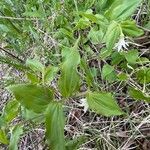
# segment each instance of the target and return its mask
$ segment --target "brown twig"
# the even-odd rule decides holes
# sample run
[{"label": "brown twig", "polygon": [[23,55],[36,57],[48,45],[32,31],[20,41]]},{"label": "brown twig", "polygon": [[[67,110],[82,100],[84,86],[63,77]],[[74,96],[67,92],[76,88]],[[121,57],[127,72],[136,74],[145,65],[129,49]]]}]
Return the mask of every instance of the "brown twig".
[{"label": "brown twig", "polygon": [[14,58],[24,64],[24,61],[18,57],[13,54],[9,52],[5,49],[1,47],[0,48],[0,49],[6,53],[10,56]]}]

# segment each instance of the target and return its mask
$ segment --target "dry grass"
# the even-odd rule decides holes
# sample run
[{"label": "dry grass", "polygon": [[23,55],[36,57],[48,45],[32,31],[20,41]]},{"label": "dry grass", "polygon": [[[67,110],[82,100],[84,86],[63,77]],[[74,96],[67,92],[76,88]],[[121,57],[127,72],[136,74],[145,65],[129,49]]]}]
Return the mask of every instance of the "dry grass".
[{"label": "dry grass", "polygon": [[[66,120],[65,133],[66,137],[72,138],[72,139],[81,135],[85,135],[89,138],[84,144],[80,146],[79,150],[150,150],[150,105],[146,103],[142,102],[135,101],[129,98],[126,92],[121,92],[125,89],[121,84],[115,83],[109,86],[102,80],[102,89],[109,90],[107,91],[114,89],[116,93],[120,93],[117,97],[118,102],[121,107],[126,113],[126,115],[118,117],[105,117],[98,115],[88,110],[85,114],[82,107],[80,107],[80,97],[77,99],[72,99],[64,106],[66,114],[67,119]],[[28,124],[27,122],[26,126],[30,129],[23,136],[20,141],[19,148],[21,150],[47,150],[47,145],[43,142],[45,141],[44,134],[44,129],[43,124],[35,127],[34,124]],[[9,66],[1,64],[0,67],[0,111],[3,108],[10,96],[8,92],[4,88],[4,79],[8,78],[13,76],[14,79],[20,78],[21,74],[13,70]],[[139,8],[133,16],[140,27],[144,23],[141,21],[145,15],[150,11],[147,5],[146,0]],[[135,39],[131,45],[136,45],[141,51],[141,55],[146,55],[148,58],[150,55],[149,51],[150,49],[150,45],[149,41],[145,41],[140,43],[134,41],[141,41],[141,39]],[[145,31],[145,37],[149,39],[150,31],[142,27]],[[131,77],[131,81],[127,84],[133,84],[134,86],[138,86]],[[7,149],[7,147],[2,145],[0,149]],[[102,66],[98,65],[100,71]],[[52,40],[52,41],[55,46],[56,42]],[[147,89],[149,89],[149,85],[147,85]],[[150,91],[147,92],[150,93]]]}]

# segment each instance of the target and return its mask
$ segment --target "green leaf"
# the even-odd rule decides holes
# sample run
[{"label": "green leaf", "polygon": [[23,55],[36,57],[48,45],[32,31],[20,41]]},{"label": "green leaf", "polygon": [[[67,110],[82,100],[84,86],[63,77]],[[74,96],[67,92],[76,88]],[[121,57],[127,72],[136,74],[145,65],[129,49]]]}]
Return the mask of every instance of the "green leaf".
[{"label": "green leaf", "polygon": [[79,14],[83,16],[84,17],[85,17],[95,23],[97,23],[99,20],[99,18],[98,18],[93,14],[91,9],[89,10],[88,10],[85,12],[79,12]]},{"label": "green leaf", "polygon": [[64,116],[63,111],[62,104],[58,102],[51,102],[49,106],[46,113],[46,137],[48,141],[50,148],[50,149],[55,150],[65,150],[65,146],[64,131]]},{"label": "green leaf", "polygon": [[137,71],[136,75],[138,82],[142,84],[146,84],[150,83],[150,68],[144,67],[141,68],[141,69]]},{"label": "green leaf", "polygon": [[0,24],[0,32],[8,32],[9,30],[9,28],[4,24]]},{"label": "green leaf", "polygon": [[46,87],[40,86],[29,84],[20,84],[16,85],[13,85],[8,87],[8,89],[10,89],[14,95],[17,100],[25,107],[30,110],[32,110],[37,113],[41,113],[45,111],[48,105],[53,99],[53,93],[50,89]]},{"label": "green leaf", "polygon": [[51,82],[54,78],[58,71],[58,67],[52,66],[50,66],[46,68],[44,76],[44,81],[47,82]]},{"label": "green leaf", "polygon": [[144,34],[143,30],[139,29],[136,25],[136,22],[134,21],[128,20],[123,22],[122,21],[121,26],[122,30],[124,34],[125,35],[133,37],[137,37],[143,35]]},{"label": "green leaf", "polygon": [[104,34],[102,31],[103,30],[99,30],[97,31],[93,28],[92,27],[88,35],[88,39],[90,39],[93,44],[98,44],[102,43],[102,39]]},{"label": "green leaf", "polygon": [[131,50],[127,52],[122,52],[122,53],[125,57],[128,63],[131,64],[135,64],[137,59],[138,59],[138,54],[139,56],[138,50]]},{"label": "green leaf", "polygon": [[128,75],[125,73],[119,73],[121,74],[117,74],[119,75],[117,76],[120,81],[126,81],[128,79]]},{"label": "green leaf", "polygon": [[116,74],[113,66],[107,64],[103,66],[102,71],[102,78],[110,82],[112,82],[116,80],[117,79],[117,75]]},{"label": "green leaf", "polygon": [[107,10],[105,9],[109,9],[109,7],[117,0],[101,0],[100,4],[101,3],[103,7],[103,9]]},{"label": "green leaf", "polygon": [[71,48],[69,52],[67,53],[69,54],[65,54],[65,59],[61,67],[61,75],[59,81],[59,88],[63,97],[68,97],[70,96],[76,91],[79,84],[79,76],[77,72],[77,67],[80,62],[80,56],[76,48],[74,47],[72,48]]},{"label": "green leaf", "polygon": [[78,149],[80,145],[84,143],[86,139],[85,140],[85,136],[81,136],[79,137],[74,139],[67,142],[65,146],[66,150],[77,150]]},{"label": "green leaf", "polygon": [[7,124],[4,118],[5,117],[0,116],[0,128],[5,128]]},{"label": "green leaf", "polygon": [[148,58],[144,57],[139,57],[139,60],[138,58],[137,63],[141,65],[142,64],[143,65],[149,63],[150,63],[150,60]]},{"label": "green leaf", "polygon": [[135,10],[142,0],[131,0],[133,1],[125,0],[114,0],[114,1],[108,10],[106,11],[105,16],[111,20],[124,20],[132,15]]},{"label": "green leaf", "polygon": [[18,144],[20,137],[23,133],[23,127],[19,125],[16,126],[12,128],[14,129],[11,130],[11,134],[9,146],[9,150],[18,150]]},{"label": "green leaf", "polygon": [[111,72],[108,76],[107,74],[106,79],[109,83],[111,83],[117,80],[117,76],[115,71]]},{"label": "green leaf", "polygon": [[106,59],[108,57],[112,54],[112,50],[109,50],[105,48],[102,48],[99,56],[100,56],[101,59]]},{"label": "green leaf", "polygon": [[29,9],[29,6],[23,14],[24,16],[29,17],[33,17],[44,18],[45,14],[45,12],[44,12],[42,7],[40,4],[38,8],[36,6],[32,6],[31,8],[31,5]]},{"label": "green leaf", "polygon": [[90,27],[91,23],[90,22],[87,18],[80,18],[78,22],[76,24],[75,29],[85,29],[89,27]]},{"label": "green leaf", "polygon": [[123,61],[125,60],[124,56],[117,52],[114,52],[111,56],[111,65],[117,65]]},{"label": "green leaf", "polygon": [[148,22],[144,27],[150,30],[150,21],[148,21]]},{"label": "green leaf", "polygon": [[5,130],[1,129],[0,130],[0,143],[5,144],[9,144],[9,142],[7,138],[7,136],[5,132]]},{"label": "green leaf", "polygon": [[129,88],[129,95],[136,100],[144,100],[142,101],[150,102],[150,96],[147,94],[146,94],[139,90],[133,88]]},{"label": "green leaf", "polygon": [[[61,40],[68,39],[66,40],[70,39],[73,39],[73,35],[72,32],[66,29],[62,28],[58,29],[58,31],[54,33],[54,38],[57,39],[63,39]],[[66,44],[65,43],[65,45],[66,45]]]},{"label": "green leaf", "polygon": [[87,11],[87,9],[92,7],[94,4],[96,0],[86,0],[86,2],[82,4],[86,7],[84,7]]},{"label": "green leaf", "polygon": [[114,71],[114,67],[109,65],[110,64],[107,64],[103,66],[102,71],[102,77],[105,78]]},{"label": "green leaf", "polygon": [[39,83],[40,81],[40,80],[36,74],[32,73],[28,73],[26,74],[28,79],[29,79],[31,83],[36,84],[34,83]]},{"label": "green leaf", "polygon": [[38,113],[33,112],[35,111],[29,110],[23,107],[21,112],[23,113],[21,114],[23,118],[24,119],[28,121],[32,121],[38,123],[38,124],[43,123],[44,123],[45,119],[45,117],[43,113],[42,115]]},{"label": "green leaf", "polygon": [[108,27],[104,38],[105,40],[107,49],[109,49],[109,50],[113,48],[115,45],[115,44],[120,36],[120,32],[121,33],[119,25],[115,22],[113,21]]},{"label": "green leaf", "polygon": [[87,65],[86,60],[87,59],[82,58],[81,61],[81,68],[84,70],[86,78],[86,81],[89,87],[92,86],[94,86],[94,78],[91,71],[90,67]]},{"label": "green leaf", "polygon": [[67,29],[63,28],[62,28],[58,29],[58,30],[55,34],[54,32],[54,36],[55,38],[64,39],[64,37],[68,38],[69,39],[73,39],[73,35],[72,30]]},{"label": "green leaf", "polygon": [[122,115],[123,113],[119,106],[117,105],[116,101],[111,94],[112,93],[100,92],[89,92],[87,95],[87,101],[90,109],[91,109],[97,113],[102,115],[107,116]]},{"label": "green leaf", "polygon": [[28,59],[27,58],[26,65],[32,69],[33,71],[37,71],[42,72],[44,68],[43,64],[42,64],[36,59]]},{"label": "green leaf", "polygon": [[2,116],[3,118],[4,116],[5,121],[8,123],[12,121],[17,115],[19,110],[18,111],[19,107],[19,103],[15,100],[11,101],[9,101],[6,105],[3,111]]}]

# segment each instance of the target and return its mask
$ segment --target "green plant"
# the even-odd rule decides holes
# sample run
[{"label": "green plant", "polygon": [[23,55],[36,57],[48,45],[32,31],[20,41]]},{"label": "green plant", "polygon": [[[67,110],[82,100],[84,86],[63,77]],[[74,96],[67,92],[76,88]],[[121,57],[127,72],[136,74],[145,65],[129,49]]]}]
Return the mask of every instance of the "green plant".
[{"label": "green plant", "polygon": [[[4,144],[9,144],[9,149],[15,150],[17,148],[16,144],[23,133],[24,122],[9,126],[12,120],[19,115],[23,120],[32,121],[36,124],[40,123],[45,125],[46,131],[45,135],[47,140],[46,142],[52,150],[71,150],[75,149],[86,140],[82,136],[77,140],[67,140],[64,135],[65,117],[64,113],[65,107],[65,103],[71,98],[79,99],[84,98],[82,106],[87,107],[85,110],[90,109],[98,114],[106,116],[125,115],[125,114],[118,105],[114,97],[119,93],[115,92],[110,88],[114,84],[121,84],[129,89],[129,94],[133,99],[150,101],[150,97],[147,93],[148,89],[150,70],[147,66],[143,67],[145,63],[149,64],[149,59],[140,56],[138,49],[131,45],[130,38],[140,36],[144,34],[143,30],[137,27],[136,22],[130,18],[142,0],[134,0],[130,1],[126,0],[94,0],[78,1],[67,0],[62,2],[54,0],[50,2],[46,0],[40,1],[34,1],[28,0],[27,2],[14,0],[16,1],[4,1],[0,2],[1,12],[0,26],[2,34],[1,39],[6,46],[2,47],[1,50],[12,49],[12,53],[7,53],[8,56],[2,55],[0,60],[4,63],[11,65],[18,69],[22,70],[26,79],[24,84],[21,80],[17,83],[6,87],[14,94],[14,99],[9,101],[5,107],[0,118],[0,142]],[[99,62],[102,66],[94,66],[90,65],[93,59]],[[86,91],[80,91],[81,85],[85,85]],[[32,57],[23,59],[26,54]],[[12,134],[8,138],[8,133]],[[133,77],[136,84],[133,83]],[[55,86],[50,84],[54,82]],[[107,88],[104,84],[108,84]]]}]

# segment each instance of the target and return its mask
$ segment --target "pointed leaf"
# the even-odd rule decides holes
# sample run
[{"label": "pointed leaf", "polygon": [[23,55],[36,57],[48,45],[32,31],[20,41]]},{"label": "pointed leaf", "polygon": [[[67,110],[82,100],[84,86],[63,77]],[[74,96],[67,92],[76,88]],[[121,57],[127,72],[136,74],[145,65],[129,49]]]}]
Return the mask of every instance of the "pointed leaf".
[{"label": "pointed leaf", "polygon": [[18,150],[18,144],[20,137],[23,133],[23,127],[19,125],[18,125],[14,127],[11,132],[11,136],[9,146],[9,150]]},{"label": "pointed leaf", "polygon": [[101,30],[98,30],[98,31],[93,28],[92,28],[89,33],[88,36],[88,37],[93,44],[97,44],[102,43],[102,39],[104,34]]},{"label": "pointed leaf", "polygon": [[110,50],[115,46],[115,44],[117,41],[120,35],[120,31],[121,32],[119,27],[117,23],[113,21],[108,27],[107,31],[104,38],[105,38],[106,44],[107,49]]},{"label": "pointed leaf", "polygon": [[125,60],[124,56],[117,52],[114,52],[111,56],[111,65],[117,65],[123,61]]},{"label": "pointed leaf", "polygon": [[0,143],[4,144],[8,144],[9,142],[7,138],[7,136],[5,130],[1,129],[0,130]]},{"label": "pointed leaf", "polygon": [[114,71],[114,67],[108,64],[107,64],[103,66],[102,71],[102,77],[105,78]]},{"label": "pointed leaf", "polygon": [[44,68],[43,64],[42,64],[36,59],[28,59],[27,58],[26,65],[32,69],[33,71],[37,71],[42,72]]},{"label": "pointed leaf", "polygon": [[74,139],[67,142],[65,146],[66,148],[66,150],[77,150],[78,149],[80,145],[84,143],[86,139],[85,140],[85,136],[81,136],[79,137]]},{"label": "pointed leaf", "polygon": [[46,113],[46,137],[48,141],[50,148],[50,149],[55,150],[65,150],[65,146],[64,133],[64,116],[63,111],[62,104],[58,102],[52,102],[49,106]]},{"label": "pointed leaf", "polygon": [[128,36],[136,37],[140,36],[144,34],[143,30],[139,29],[136,25],[136,23],[137,22],[128,20],[123,22],[122,21],[121,25],[123,33]]},{"label": "pointed leaf", "polygon": [[92,10],[88,10],[85,12],[79,12],[80,15],[87,18],[88,19],[95,23],[96,23],[100,20],[93,14]]},{"label": "pointed leaf", "polygon": [[9,101],[6,105],[3,111],[2,116],[5,120],[7,123],[11,122],[17,115],[18,114],[19,104],[16,100],[12,100],[14,101]]},{"label": "pointed leaf", "polygon": [[44,78],[45,82],[51,82],[54,78],[58,71],[58,67],[52,66],[50,66],[46,68]]},{"label": "pointed leaf", "polygon": [[31,83],[36,84],[34,83],[39,83],[40,82],[40,78],[34,73],[28,73],[26,74],[28,79],[29,79]]},{"label": "pointed leaf", "polygon": [[89,85],[87,86],[92,86],[93,85],[94,87],[94,77],[92,75],[91,69],[88,65],[85,58],[82,58],[81,61],[81,68],[84,70],[87,84]]},{"label": "pointed leaf", "polygon": [[120,81],[124,81],[128,80],[128,75],[125,73],[119,73],[117,76]]},{"label": "pointed leaf", "polygon": [[29,84],[20,84],[16,85],[10,86],[8,88],[11,90],[15,97],[21,104],[27,108],[27,109],[32,110],[37,113],[41,113],[45,111],[48,105],[53,99],[53,92],[48,88],[40,86]]},{"label": "pointed leaf", "polygon": [[39,113],[35,113],[34,111],[30,110],[27,109],[23,107],[21,112],[23,113],[21,114],[23,119],[26,119],[24,120],[29,121],[27,120],[40,124],[45,122],[45,116],[43,113],[42,115]]},{"label": "pointed leaf", "polygon": [[137,51],[139,50],[131,50],[127,52],[123,52],[122,54],[124,55],[126,59],[129,64],[135,64],[137,59],[138,59],[139,52]]},{"label": "pointed leaf", "polygon": [[111,20],[124,20],[130,16],[131,16],[138,6],[142,0],[130,0],[132,1],[126,0],[114,0],[114,1],[108,10],[107,12],[106,10],[106,14],[105,14],[107,18],[109,18]]},{"label": "pointed leaf", "polygon": [[102,75],[103,79],[108,80],[106,81],[112,82],[116,80],[117,79],[117,75],[116,74],[113,66],[107,64],[103,66],[102,71]]},{"label": "pointed leaf", "polygon": [[150,102],[150,96],[148,95],[147,95],[141,91],[133,88],[129,88],[129,95],[136,100],[142,100],[148,102]]},{"label": "pointed leaf", "polygon": [[1,33],[6,32],[6,33],[9,32],[9,28],[4,24],[0,24],[0,32],[3,32]]},{"label": "pointed leaf", "polygon": [[110,93],[102,92],[89,92],[87,95],[87,100],[89,107],[90,108],[96,112],[97,113],[102,115],[107,116],[122,115],[123,113],[119,106],[118,105],[116,101],[112,96]]},{"label": "pointed leaf", "polygon": [[63,97],[68,97],[72,95],[76,90],[78,86],[79,82],[79,76],[77,72],[77,67],[80,62],[80,56],[76,48],[71,48],[68,54],[65,54],[65,60],[61,67],[61,75],[59,81],[59,86],[61,93]]},{"label": "pointed leaf", "polygon": [[136,74],[137,79],[139,83],[143,84],[147,83],[145,84],[149,84],[150,82],[150,68],[149,67],[145,67],[141,66],[143,67],[139,68],[141,70],[138,70],[138,72]]},{"label": "pointed leaf", "polygon": [[78,29],[84,29],[88,28],[91,24],[89,20],[86,18],[80,18],[82,19],[78,19],[80,20],[76,23],[75,30]]}]

